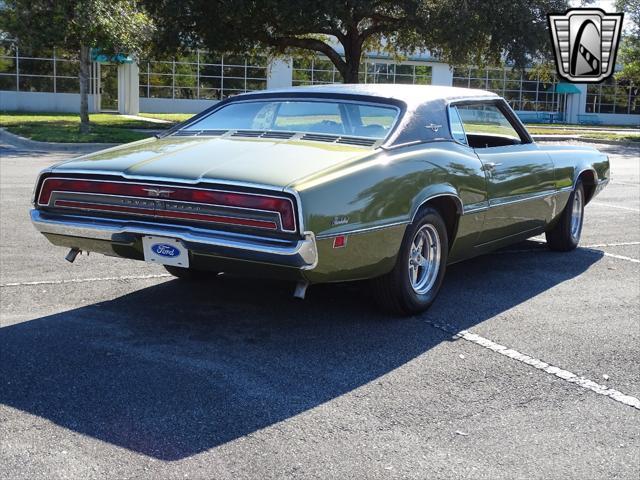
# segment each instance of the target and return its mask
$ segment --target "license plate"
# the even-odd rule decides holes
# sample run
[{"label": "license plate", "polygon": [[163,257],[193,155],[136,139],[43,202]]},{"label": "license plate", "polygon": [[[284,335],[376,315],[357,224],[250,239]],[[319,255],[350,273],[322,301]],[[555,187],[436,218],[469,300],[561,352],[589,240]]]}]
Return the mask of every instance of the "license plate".
[{"label": "license plate", "polygon": [[167,265],[176,266],[185,268],[189,268],[189,258],[188,251],[179,240],[171,238],[152,236],[142,236],[144,257],[145,261]]}]

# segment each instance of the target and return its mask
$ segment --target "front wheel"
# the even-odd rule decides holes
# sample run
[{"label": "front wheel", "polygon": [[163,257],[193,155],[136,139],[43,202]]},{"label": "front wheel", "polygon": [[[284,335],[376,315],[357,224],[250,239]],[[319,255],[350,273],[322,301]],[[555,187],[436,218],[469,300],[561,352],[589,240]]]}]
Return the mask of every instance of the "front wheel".
[{"label": "front wheel", "polygon": [[421,210],[416,221],[408,227],[399,251],[394,269],[389,273],[381,277],[374,279],[374,289],[378,300],[384,308],[401,315],[409,315],[421,312],[429,308],[435,299],[441,286],[445,273],[448,254],[448,238],[445,224],[438,211],[427,206]]},{"label": "front wheel", "polygon": [[578,181],[574,190],[571,194],[567,204],[560,217],[554,227],[546,232],[547,245],[551,250],[564,252],[574,250],[578,245],[580,240],[583,224],[585,199],[584,188],[581,181]]}]

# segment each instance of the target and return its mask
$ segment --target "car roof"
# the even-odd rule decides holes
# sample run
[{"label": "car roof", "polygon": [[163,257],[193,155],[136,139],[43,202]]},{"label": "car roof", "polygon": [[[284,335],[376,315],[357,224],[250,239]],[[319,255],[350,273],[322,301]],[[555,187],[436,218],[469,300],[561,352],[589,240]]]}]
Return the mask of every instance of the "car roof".
[{"label": "car roof", "polygon": [[285,94],[290,93],[298,95],[306,93],[317,94],[359,95],[399,100],[409,105],[439,100],[449,101],[460,100],[467,98],[499,98],[497,94],[484,90],[444,86],[426,85],[384,84],[327,84],[325,85],[303,86],[252,92],[242,95],[242,97],[263,93],[276,94]]},{"label": "car roof", "polygon": [[[453,141],[449,125],[447,106],[450,102],[479,99],[492,101],[501,99],[497,94],[483,90],[442,86],[394,84],[326,84],[254,91],[229,97],[190,119],[190,123],[230,103],[252,100],[270,100],[289,97],[300,99],[308,98],[339,99],[355,101],[387,103],[400,108],[401,114],[392,131],[385,141],[386,146],[400,145],[412,143],[444,140]],[[172,133],[175,129],[171,129],[168,133]]]}]

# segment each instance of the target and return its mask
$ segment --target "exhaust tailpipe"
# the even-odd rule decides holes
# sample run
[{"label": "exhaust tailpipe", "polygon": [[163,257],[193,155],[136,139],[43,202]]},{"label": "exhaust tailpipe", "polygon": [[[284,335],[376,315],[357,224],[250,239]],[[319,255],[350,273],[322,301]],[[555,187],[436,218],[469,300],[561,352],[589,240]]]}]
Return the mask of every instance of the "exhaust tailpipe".
[{"label": "exhaust tailpipe", "polygon": [[79,254],[81,253],[80,249],[73,247],[75,248],[71,248],[65,257],[65,258],[68,262],[73,263],[78,255]]},{"label": "exhaust tailpipe", "polygon": [[299,299],[304,300],[309,283],[308,281],[299,281],[296,285],[293,296]]}]

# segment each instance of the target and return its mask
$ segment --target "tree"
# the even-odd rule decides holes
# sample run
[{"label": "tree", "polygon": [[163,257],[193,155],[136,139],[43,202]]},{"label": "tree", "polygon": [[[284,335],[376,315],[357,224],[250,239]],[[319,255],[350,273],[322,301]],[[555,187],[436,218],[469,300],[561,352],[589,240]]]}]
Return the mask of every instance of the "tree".
[{"label": "tree", "polygon": [[615,74],[616,80],[630,82],[634,84],[636,88],[640,86],[640,0],[618,0],[616,3],[616,10],[624,12],[625,18],[629,23],[629,27],[622,35],[622,40],[618,54],[617,63],[622,69]]},{"label": "tree", "polygon": [[144,0],[157,25],[162,39],[158,44],[170,49],[203,47],[211,50],[242,53],[260,48],[272,54],[282,54],[297,50],[323,54],[332,62],[346,83],[357,83],[362,52],[372,49],[385,51],[393,55],[428,49],[444,61],[455,64],[488,62],[497,64],[502,58],[523,67],[531,57],[548,48],[549,40],[546,23],[546,13],[556,11],[564,11],[568,5],[565,0],[430,0]]},{"label": "tree", "polygon": [[78,52],[80,62],[79,77],[81,104],[80,102],[81,133],[89,133],[88,99],[91,58],[91,48],[99,48],[101,53],[114,55],[119,53],[137,54],[145,44],[146,39],[150,38],[153,28],[150,19],[141,9],[138,1],[132,0],[7,0],[0,3],[0,30],[8,33],[18,39],[19,43],[35,48],[58,46]]}]

